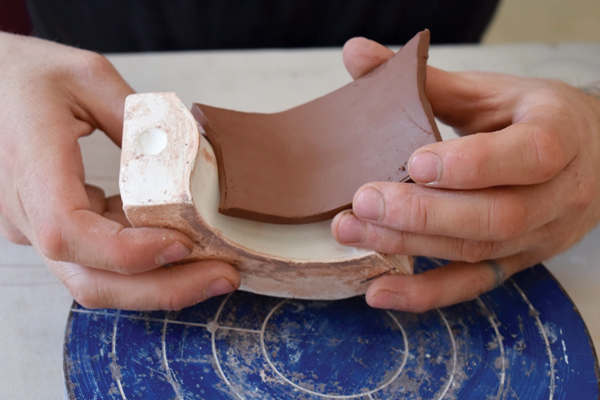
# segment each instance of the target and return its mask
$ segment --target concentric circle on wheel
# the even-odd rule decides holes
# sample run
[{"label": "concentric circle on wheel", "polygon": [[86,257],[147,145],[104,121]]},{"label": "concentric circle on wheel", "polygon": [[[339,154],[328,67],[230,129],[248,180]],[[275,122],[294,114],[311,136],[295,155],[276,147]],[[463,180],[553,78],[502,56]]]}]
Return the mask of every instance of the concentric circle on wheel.
[{"label": "concentric circle on wheel", "polygon": [[[302,301],[284,301],[274,308],[265,320],[261,332],[261,342],[263,353],[269,364],[277,374],[293,386],[308,393],[333,398],[360,396],[376,392],[382,388],[388,386],[401,372],[407,360],[407,339],[402,327],[396,318],[387,311],[370,309],[362,298],[355,298],[344,302]],[[352,313],[346,312],[350,306]]]}]

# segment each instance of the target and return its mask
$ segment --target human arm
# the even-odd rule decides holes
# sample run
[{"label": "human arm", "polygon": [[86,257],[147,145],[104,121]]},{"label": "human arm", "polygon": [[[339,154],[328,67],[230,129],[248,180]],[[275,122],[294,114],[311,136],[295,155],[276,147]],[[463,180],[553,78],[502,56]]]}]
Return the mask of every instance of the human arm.
[{"label": "human arm", "polygon": [[[354,214],[344,213],[333,220],[332,229],[337,239],[343,243],[394,253],[434,256],[456,261],[444,267],[410,277],[388,276],[373,282],[367,294],[367,300],[372,306],[413,311],[422,311],[471,299],[491,289],[516,272],[561,252],[580,240],[600,219],[600,101],[575,88],[560,82],[488,73],[452,73],[429,67],[427,81],[427,93],[435,114],[439,119],[455,128],[462,137],[421,148],[411,156],[409,171],[417,184],[369,183],[356,193],[353,205]],[[344,48],[346,66],[354,77],[360,76],[388,58],[392,51],[365,39],[355,39]]]},{"label": "human arm", "polygon": [[102,307],[137,309],[178,309],[239,287],[239,275],[233,267],[219,261],[207,261],[185,264],[170,268],[162,267],[187,257],[193,245],[188,237],[177,231],[154,228],[131,228],[122,212],[120,199],[116,197],[105,198],[103,190],[86,184],[78,139],[99,129],[109,136],[116,144],[120,144],[125,96],[134,93],[106,58],[98,54],[28,37],[0,33],[0,209],[0,232],[11,242],[33,245],[53,272],[82,305],[93,308]]}]

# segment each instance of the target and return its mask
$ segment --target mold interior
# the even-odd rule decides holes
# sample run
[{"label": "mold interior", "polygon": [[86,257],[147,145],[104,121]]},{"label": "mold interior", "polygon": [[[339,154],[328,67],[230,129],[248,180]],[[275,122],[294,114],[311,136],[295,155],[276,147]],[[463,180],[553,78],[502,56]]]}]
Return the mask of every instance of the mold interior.
[{"label": "mold interior", "polygon": [[211,145],[205,137],[200,135],[199,149],[191,177],[190,188],[194,204],[200,215],[208,225],[231,242],[254,252],[277,258],[310,261],[338,260],[358,257],[372,252],[370,251],[342,245],[334,240],[330,230],[331,220],[316,223],[289,225],[265,223],[226,216],[218,212],[219,198],[219,191],[218,172],[214,152]]}]

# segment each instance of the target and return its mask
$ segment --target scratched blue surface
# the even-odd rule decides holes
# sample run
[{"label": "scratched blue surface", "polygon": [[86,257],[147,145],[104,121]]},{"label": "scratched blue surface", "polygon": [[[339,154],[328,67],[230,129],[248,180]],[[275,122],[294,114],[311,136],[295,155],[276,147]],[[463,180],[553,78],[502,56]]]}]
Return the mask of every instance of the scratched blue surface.
[{"label": "scratched blue surface", "polygon": [[[316,399],[469,399],[572,400],[599,399],[598,364],[585,326],[573,304],[544,266],[538,265],[511,278],[503,286],[470,302],[421,314],[413,314],[370,309],[361,297],[329,302],[279,299],[240,292],[217,298],[179,312],[129,312],[114,310],[87,310],[74,303],[66,328],[64,364],[68,399]],[[418,257],[416,267],[420,270],[435,267],[436,261]]]}]

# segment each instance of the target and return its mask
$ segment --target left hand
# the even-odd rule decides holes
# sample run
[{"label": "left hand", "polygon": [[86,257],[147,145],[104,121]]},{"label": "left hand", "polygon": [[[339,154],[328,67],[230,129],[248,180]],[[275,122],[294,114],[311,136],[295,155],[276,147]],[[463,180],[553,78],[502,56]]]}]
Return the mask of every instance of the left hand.
[{"label": "left hand", "polygon": [[[357,191],[353,201],[353,210],[340,213],[332,222],[332,232],[339,243],[395,254],[420,255],[455,260],[448,265],[413,276],[386,276],[374,281],[367,293],[367,302],[374,307],[420,312],[469,300],[496,287],[513,274],[561,252],[577,242],[600,221],[600,101],[562,82],[490,73],[452,73],[429,67],[426,90],[436,117],[455,128],[462,137],[425,146],[415,151],[409,162],[409,173],[416,184],[375,182],[366,184]],[[344,61],[353,78],[361,76],[393,55],[390,50],[374,42],[359,38],[348,41],[344,49]]]},{"label": "left hand", "polygon": [[154,227],[131,227],[125,217],[119,197],[107,197],[100,188],[87,185],[79,140],[98,128],[117,144],[121,143],[125,97],[134,92],[107,59],[99,54],[35,38],[0,32],[0,176],[0,234],[13,243],[33,245],[49,268],[66,287],[78,303],[88,308],[113,308],[138,310],[179,309],[236,289],[240,283],[239,273],[233,266],[217,260],[204,260],[182,264],[171,268],[164,266],[185,259],[192,251],[194,244],[190,238],[178,231]]}]

